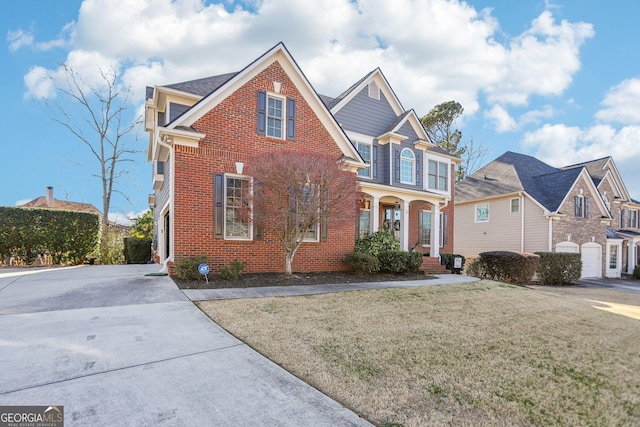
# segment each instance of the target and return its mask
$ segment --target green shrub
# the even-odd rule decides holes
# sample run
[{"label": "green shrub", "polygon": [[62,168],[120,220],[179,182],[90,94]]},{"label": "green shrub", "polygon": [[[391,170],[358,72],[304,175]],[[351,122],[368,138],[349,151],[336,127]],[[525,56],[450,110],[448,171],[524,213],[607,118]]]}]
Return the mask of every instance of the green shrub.
[{"label": "green shrub", "polygon": [[345,256],[344,263],[350,268],[358,275],[372,275],[378,273],[380,270],[380,263],[377,257],[365,253],[355,252],[350,252]]},{"label": "green shrub", "polygon": [[0,256],[17,255],[29,262],[36,258],[37,254],[50,254],[55,263],[81,264],[97,247],[100,236],[100,217],[94,213],[68,211],[37,208],[7,207],[0,207]]},{"label": "green shrub", "polygon": [[633,277],[636,279],[640,279],[640,265],[636,265],[636,266],[633,273]]},{"label": "green shrub", "polygon": [[521,253],[506,251],[491,251],[478,254],[482,260],[482,267],[484,271],[484,276],[489,278],[495,280],[511,283],[523,284],[532,281],[539,263],[540,258],[538,255],[527,253]]},{"label": "green shrub", "polygon": [[[465,262],[465,257],[461,255],[457,254],[440,254],[441,264],[446,266],[446,268],[455,274],[461,274],[461,272],[464,268]],[[455,268],[455,258],[461,258],[462,262],[461,268]]]},{"label": "green shrub", "polygon": [[577,280],[581,277],[582,264],[581,255],[577,253],[541,252],[536,252],[540,257],[540,262],[537,269],[537,275],[542,284],[547,285],[556,285],[569,284]]},{"label": "green shrub", "polygon": [[183,257],[178,259],[175,263],[175,273],[176,277],[182,280],[191,281],[200,279],[202,276],[198,270],[198,266],[203,263],[207,263],[207,257],[203,255],[196,257]]},{"label": "green shrub", "polygon": [[225,280],[232,280],[241,279],[243,270],[246,265],[246,262],[242,262],[235,260],[228,265],[222,268],[220,273],[221,277]]},{"label": "green shrub", "polygon": [[376,232],[368,235],[356,240],[355,248],[355,252],[364,253],[377,257],[380,252],[387,251],[396,251],[400,249],[399,243],[395,239],[393,235],[389,232],[384,230],[380,230]]},{"label": "green shrub", "polygon": [[115,226],[107,226],[102,229],[99,248],[93,255],[96,258],[100,258],[101,264],[117,265],[122,264],[125,260],[125,252],[124,239],[127,233],[122,229]]},{"label": "green shrub", "polygon": [[124,239],[124,253],[126,264],[143,264],[148,262],[151,258],[151,239],[145,238],[140,238],[130,237]]},{"label": "green shrub", "polygon": [[395,274],[404,274],[416,271],[422,263],[423,257],[422,253],[418,252],[411,252],[394,250],[379,252],[378,257],[380,264],[380,270],[383,271]]}]

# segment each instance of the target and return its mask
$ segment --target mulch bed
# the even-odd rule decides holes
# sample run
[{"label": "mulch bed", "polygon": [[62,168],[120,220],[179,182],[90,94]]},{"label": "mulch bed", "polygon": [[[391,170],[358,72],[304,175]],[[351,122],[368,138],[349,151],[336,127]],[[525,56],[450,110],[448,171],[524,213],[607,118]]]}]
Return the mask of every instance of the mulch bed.
[{"label": "mulch bed", "polygon": [[392,281],[423,280],[433,279],[435,277],[419,273],[413,273],[398,275],[384,273],[368,276],[360,276],[346,272],[326,272],[322,273],[296,273],[292,276],[286,276],[281,273],[244,273],[241,278],[236,280],[224,280],[218,275],[209,275],[209,283],[207,284],[204,278],[194,281],[187,281],[181,280],[176,277],[172,277],[175,283],[182,289],[205,289],[228,288],[243,288],[277,286],[313,285],[328,284],[339,284]]}]

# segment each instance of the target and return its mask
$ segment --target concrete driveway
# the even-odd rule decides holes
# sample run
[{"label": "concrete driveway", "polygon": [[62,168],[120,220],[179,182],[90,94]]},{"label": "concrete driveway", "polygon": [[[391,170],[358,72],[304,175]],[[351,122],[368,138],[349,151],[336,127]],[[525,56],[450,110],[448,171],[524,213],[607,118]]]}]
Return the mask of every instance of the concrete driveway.
[{"label": "concrete driveway", "polygon": [[65,426],[198,426],[362,426],[370,424],[260,355],[219,327],[194,306],[169,278],[144,276],[158,270],[158,266],[95,266],[65,269],[35,270],[0,270],[0,405],[64,405]]},{"label": "concrete driveway", "polygon": [[593,289],[603,289],[616,290],[624,292],[636,293],[640,293],[640,281],[638,280],[629,279],[601,278],[586,278],[578,280],[578,283],[586,288]]}]

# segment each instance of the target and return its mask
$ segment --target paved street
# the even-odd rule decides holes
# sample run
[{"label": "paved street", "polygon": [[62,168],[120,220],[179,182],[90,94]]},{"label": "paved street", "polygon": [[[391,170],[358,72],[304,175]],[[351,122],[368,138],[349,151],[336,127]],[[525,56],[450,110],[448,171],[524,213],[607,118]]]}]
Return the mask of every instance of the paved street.
[{"label": "paved street", "polygon": [[144,276],[157,270],[159,266],[99,266],[45,270],[18,270],[0,269],[0,394],[0,405],[64,405],[66,426],[255,426],[259,425],[298,426],[362,426],[370,424],[260,355],[219,327],[194,306],[169,278]]}]

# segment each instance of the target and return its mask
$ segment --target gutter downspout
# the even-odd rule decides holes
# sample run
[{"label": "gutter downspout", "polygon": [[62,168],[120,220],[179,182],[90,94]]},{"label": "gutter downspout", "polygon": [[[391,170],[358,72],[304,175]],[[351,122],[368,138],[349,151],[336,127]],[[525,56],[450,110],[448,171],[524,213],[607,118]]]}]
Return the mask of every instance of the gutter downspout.
[{"label": "gutter downspout", "polygon": [[173,232],[174,210],[174,178],[175,174],[174,167],[174,157],[172,153],[173,146],[165,141],[165,139],[171,140],[166,134],[161,138],[157,138],[157,143],[168,149],[170,153],[170,157],[171,165],[170,169],[171,173],[169,194],[170,202],[169,213],[170,211],[169,220],[169,230],[165,230],[165,234],[169,234],[170,244],[169,254],[162,263],[161,273],[168,273],[168,263],[173,260],[174,250],[173,252],[174,239]]},{"label": "gutter downspout", "polygon": [[525,199],[523,194],[522,192],[518,195],[520,195],[521,205],[521,253],[524,253],[525,243]]}]

